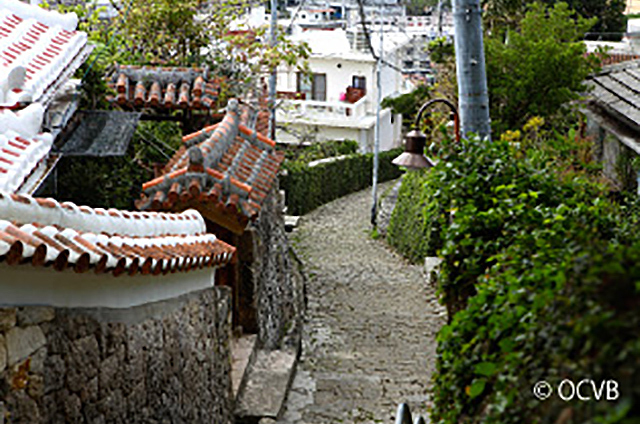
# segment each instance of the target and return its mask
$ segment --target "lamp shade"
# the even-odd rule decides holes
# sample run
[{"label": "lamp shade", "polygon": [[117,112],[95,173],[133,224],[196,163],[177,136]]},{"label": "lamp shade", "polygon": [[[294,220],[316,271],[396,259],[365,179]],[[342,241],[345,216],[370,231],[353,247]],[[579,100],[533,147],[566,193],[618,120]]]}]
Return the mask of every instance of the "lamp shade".
[{"label": "lamp shade", "polygon": [[426,135],[418,130],[414,129],[406,135],[405,151],[392,161],[394,165],[407,167],[408,168],[417,169],[430,168],[434,166],[433,161],[424,155],[424,149],[426,142]]}]

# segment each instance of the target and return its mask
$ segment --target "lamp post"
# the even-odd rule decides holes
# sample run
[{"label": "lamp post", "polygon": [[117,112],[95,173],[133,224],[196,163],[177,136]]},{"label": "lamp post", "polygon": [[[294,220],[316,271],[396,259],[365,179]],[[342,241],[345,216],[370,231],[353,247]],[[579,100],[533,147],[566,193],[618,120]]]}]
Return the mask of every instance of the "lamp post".
[{"label": "lamp post", "polygon": [[[392,161],[394,165],[406,167],[412,169],[419,169],[430,168],[434,166],[434,162],[428,157],[424,155],[424,150],[426,143],[427,137],[420,129],[420,123],[422,116],[426,110],[435,104],[442,103],[450,108],[454,123],[454,130],[456,142],[460,142],[460,124],[459,115],[457,109],[449,100],[442,98],[430,100],[421,107],[416,117],[413,128],[406,136],[405,151]],[[429,118],[430,112],[427,116]]]}]

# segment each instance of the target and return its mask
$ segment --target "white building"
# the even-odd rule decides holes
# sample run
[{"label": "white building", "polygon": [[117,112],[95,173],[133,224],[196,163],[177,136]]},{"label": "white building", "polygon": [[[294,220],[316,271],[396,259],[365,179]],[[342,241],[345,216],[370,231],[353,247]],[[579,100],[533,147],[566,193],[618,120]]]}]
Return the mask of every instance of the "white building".
[{"label": "white building", "polygon": [[[365,37],[361,31],[329,30],[310,30],[293,37],[298,41],[303,41],[309,44],[312,54],[309,60],[311,76],[301,74],[292,69],[279,69],[277,87],[280,100],[277,114],[278,130],[278,141],[299,141],[307,137],[321,141],[326,140],[351,139],[358,142],[362,151],[372,151],[374,145],[376,114],[378,103],[376,60],[368,48]],[[371,33],[372,46],[378,56],[382,50],[384,62],[380,74],[381,98],[398,95],[411,90],[399,70],[399,50],[411,40],[406,34],[395,32],[384,32],[381,46],[379,33]],[[401,116],[392,114],[390,109],[382,109],[380,114],[381,132],[381,151],[401,145]]]}]

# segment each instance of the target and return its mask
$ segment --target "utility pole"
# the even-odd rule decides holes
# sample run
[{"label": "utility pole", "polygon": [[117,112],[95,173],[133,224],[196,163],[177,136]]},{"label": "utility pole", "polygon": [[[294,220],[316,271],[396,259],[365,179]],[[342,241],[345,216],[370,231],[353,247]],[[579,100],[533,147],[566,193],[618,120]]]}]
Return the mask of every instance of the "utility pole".
[{"label": "utility pole", "polygon": [[377,99],[375,132],[374,136],[375,140],[374,145],[373,171],[372,192],[372,200],[371,223],[374,228],[377,227],[377,189],[379,160],[380,138],[381,127],[380,122],[381,103],[382,101],[381,70],[383,63],[383,56],[384,52],[383,45],[383,27],[382,23],[383,19],[383,15],[382,4],[379,7],[379,40],[380,44],[377,63],[376,64],[376,77]]},{"label": "utility pole", "polygon": [[455,34],[454,39],[455,43],[456,65],[458,85],[459,108],[462,134],[474,133],[482,137],[490,137],[490,122],[483,42],[483,37],[481,23],[481,10],[479,0],[453,0],[453,13]]},{"label": "utility pole", "polygon": [[438,37],[442,37],[443,23],[442,25],[443,12],[442,1],[444,0],[439,0],[437,6],[438,24],[437,22],[438,33]]},{"label": "utility pole", "polygon": [[[272,140],[276,141],[276,119],[275,114],[277,73],[277,69],[273,69],[270,75],[269,82],[268,102],[269,114],[269,136]],[[270,44],[271,48],[274,48],[277,42],[277,0],[270,0],[271,13],[270,32]]]}]

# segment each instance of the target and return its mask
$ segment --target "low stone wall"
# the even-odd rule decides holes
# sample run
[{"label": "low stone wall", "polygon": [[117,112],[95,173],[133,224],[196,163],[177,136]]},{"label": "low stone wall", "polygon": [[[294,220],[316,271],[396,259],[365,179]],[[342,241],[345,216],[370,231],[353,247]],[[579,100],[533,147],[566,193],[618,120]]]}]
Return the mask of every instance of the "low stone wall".
[{"label": "low stone wall", "polygon": [[229,344],[230,330],[230,294],[228,289],[217,287],[188,294],[175,299],[127,309],[69,309],[32,306],[0,309],[0,423],[232,423]]}]

